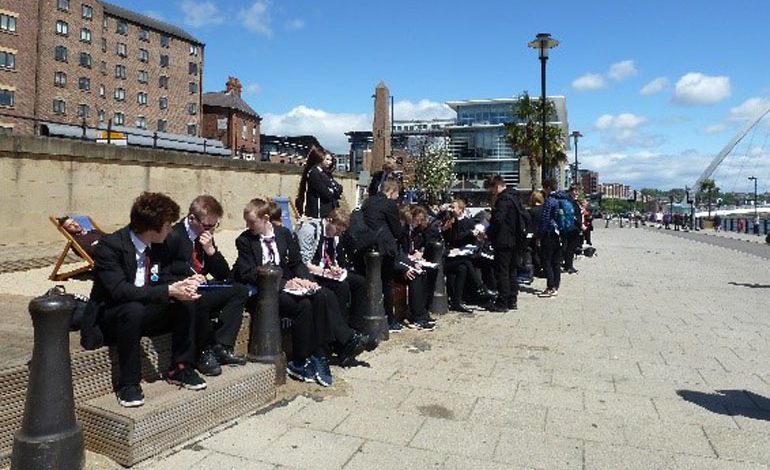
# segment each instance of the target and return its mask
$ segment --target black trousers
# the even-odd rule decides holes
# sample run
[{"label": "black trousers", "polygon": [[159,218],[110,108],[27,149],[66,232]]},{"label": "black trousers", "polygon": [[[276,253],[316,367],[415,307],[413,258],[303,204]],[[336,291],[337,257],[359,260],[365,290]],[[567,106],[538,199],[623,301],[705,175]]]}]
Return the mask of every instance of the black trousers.
[{"label": "black trousers", "polygon": [[392,256],[382,256],[381,274],[384,309],[388,323],[392,323],[395,322],[394,309],[394,302],[393,285],[395,273],[395,258]]},{"label": "black trousers", "polygon": [[140,340],[142,336],[148,336],[171,332],[172,336],[171,361],[172,366],[181,363],[192,365],[196,360],[196,330],[211,321],[207,316],[198,311],[194,302],[174,302],[167,304],[145,304],[138,302],[129,302],[109,307],[104,310],[100,323],[107,336],[112,339],[117,349],[119,367],[118,388],[128,385],[138,385],[141,380],[141,353]]},{"label": "black trousers", "polygon": [[516,303],[519,289],[517,277],[518,277],[518,253],[514,247],[494,247],[495,265],[495,274],[497,279],[498,295],[496,304],[509,307]]},{"label": "black trousers", "polygon": [[568,270],[574,267],[574,262],[575,254],[578,244],[580,241],[580,230],[573,230],[563,235],[563,248],[564,266],[566,270]]},{"label": "black trousers", "polygon": [[318,284],[331,290],[335,294],[344,319],[348,325],[360,325],[363,318],[366,312],[367,304],[367,288],[365,276],[349,271],[345,280],[341,282],[317,276],[315,280]]},{"label": "black trousers", "polygon": [[560,266],[561,262],[561,254],[560,237],[555,234],[550,234],[541,240],[540,253],[541,260],[545,274],[548,288],[559,289],[561,272]]},{"label": "black trousers", "polygon": [[[430,280],[427,272],[416,277],[412,280],[409,280],[400,275],[396,281],[408,287],[408,307],[411,321],[416,322],[424,321],[428,319],[428,313],[429,301],[432,300],[432,287],[429,292]],[[432,286],[435,287],[435,280]]]},{"label": "black trousers", "polygon": [[248,299],[248,288],[242,284],[235,283],[230,287],[224,287],[202,291],[201,296],[195,303],[198,310],[206,314],[209,319],[218,319],[218,326],[214,330],[211,321],[205,323],[197,332],[197,341],[199,349],[218,344],[232,348],[234,344],[241,325],[243,309]]},{"label": "black trousers", "polygon": [[[279,305],[279,312],[281,317],[292,319],[292,350],[293,360],[301,363],[315,351],[319,343],[319,339],[316,333],[314,318],[313,305],[310,297],[304,297],[294,296],[280,291],[278,295]],[[259,314],[255,308],[251,308],[252,315]]]}]

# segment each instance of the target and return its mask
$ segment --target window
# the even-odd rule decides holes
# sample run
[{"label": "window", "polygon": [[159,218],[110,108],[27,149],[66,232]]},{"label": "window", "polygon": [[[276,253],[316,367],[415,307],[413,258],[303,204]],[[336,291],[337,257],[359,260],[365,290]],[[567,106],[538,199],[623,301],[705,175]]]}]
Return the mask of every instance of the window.
[{"label": "window", "polygon": [[139,33],[139,40],[144,41],[149,41],[149,37],[150,35],[149,30],[144,28],[140,28]]},{"label": "window", "polygon": [[157,131],[160,132],[166,132],[167,128],[167,120],[163,119],[159,119],[157,122]]},{"label": "window", "polygon": [[149,52],[145,49],[139,49],[138,57],[141,62],[148,62],[149,60]]},{"label": "window", "polygon": [[102,83],[101,85],[100,83],[99,92],[100,97],[104,98],[106,96],[105,87]]},{"label": "window", "polygon": [[116,88],[114,94],[114,96],[115,100],[120,101],[124,101],[125,99],[125,90],[122,88]]},{"label": "window", "polygon": [[89,20],[91,20],[93,16],[93,10],[91,6],[89,5],[84,4],[81,6],[81,10],[82,18]]},{"label": "window", "polygon": [[0,89],[0,107],[14,107],[14,91],[12,90]]},{"label": "window", "polygon": [[140,116],[137,117],[136,122],[136,127],[142,129],[146,129],[147,127],[146,123],[146,119],[145,117],[140,115]]},{"label": "window", "polygon": [[79,63],[81,66],[89,68],[91,67],[91,58],[90,54],[83,52],[80,53]]},{"label": "window", "polygon": [[196,94],[197,92],[198,87],[196,82],[189,82],[189,93],[192,94]]},{"label": "window", "polygon": [[188,65],[188,73],[193,75],[197,75],[198,73],[198,64],[193,62],[190,62]]},{"label": "window", "polygon": [[168,107],[168,98],[166,97],[160,97],[159,100],[159,108],[162,109],[167,109]]},{"label": "window", "polygon": [[127,24],[125,20],[117,19],[116,22],[116,33],[125,35],[126,34],[127,34],[128,29]]},{"label": "window", "polygon": [[159,77],[159,88],[168,89],[169,77],[164,75]]},{"label": "window", "polygon": [[195,103],[188,103],[187,108],[187,110],[188,114],[193,115],[197,114],[197,104]]},{"label": "window", "polygon": [[5,51],[0,51],[0,68],[9,69],[15,69],[15,54],[11,52]]},{"label": "window", "polygon": [[242,126],[242,130],[241,139],[244,140],[246,139],[247,133],[247,125],[244,123]]},{"label": "window", "polygon": [[192,136],[196,136],[197,134],[197,125],[195,124],[187,124],[187,134]]},{"label": "window", "polygon": [[125,117],[123,113],[121,112],[117,112],[114,114],[114,118],[113,120],[114,124],[119,125],[123,125],[125,121]]},{"label": "window", "polygon": [[103,29],[106,30],[108,29],[109,25],[109,18],[106,16],[104,16],[103,19]]},{"label": "window", "polygon": [[145,92],[138,92],[137,97],[137,103],[141,105],[146,105],[147,103],[148,98],[148,94]]},{"label": "window", "polygon": [[105,111],[102,109],[100,109],[97,114],[98,116],[98,121],[100,122],[104,122],[105,120]]},{"label": "window", "polygon": [[56,22],[56,33],[59,35],[67,36],[68,34],[68,23],[60,20]]},{"label": "window", "polygon": [[141,71],[138,71],[138,81],[141,83],[148,83],[148,72],[143,70],[139,70]]},{"label": "window", "polygon": [[89,91],[90,89],[90,79],[86,77],[80,77],[78,81],[78,85],[79,89],[85,91]]},{"label": "window", "polygon": [[160,57],[160,66],[163,67],[168,67],[169,63],[169,57],[170,56],[161,54]]},{"label": "window", "polygon": [[67,78],[67,77],[66,73],[58,71],[60,72],[54,72],[54,85],[58,87],[62,87],[66,86]]},{"label": "window", "polygon": [[162,34],[160,38],[160,43],[162,47],[169,47],[170,43],[170,36],[163,34]]},{"label": "window", "polygon": [[189,51],[190,55],[194,55],[197,56],[198,52],[198,45],[194,44],[190,44],[189,49]]},{"label": "window", "polygon": [[56,46],[55,49],[55,60],[59,61],[63,61],[65,62],[67,61],[68,51],[67,53],[67,48],[63,46]]},{"label": "window", "polygon": [[65,11],[69,11],[69,0],[57,0],[57,8],[60,10]]},{"label": "window", "polygon": [[102,38],[101,41],[101,48],[102,52],[107,52],[107,40],[106,38]]},{"label": "window", "polygon": [[257,128],[255,125],[252,129],[252,142],[256,143],[257,141]]},{"label": "window", "polygon": [[17,17],[2,13],[0,16],[0,31],[12,32],[16,32],[16,25]]},{"label": "window", "polygon": [[90,30],[86,28],[82,28],[80,32],[80,40],[83,42],[91,43],[91,39],[92,35]]},{"label": "window", "polygon": [[53,100],[53,112],[56,114],[66,114],[66,103],[62,100]]},{"label": "window", "polygon": [[107,65],[106,61],[101,61],[100,66],[100,72],[104,75],[108,74],[107,73]]},{"label": "window", "polygon": [[126,69],[125,65],[120,65],[120,64],[115,66],[115,77],[125,79],[126,77]]},{"label": "window", "polygon": [[118,42],[116,46],[116,52],[118,56],[123,57],[127,57],[127,47],[125,43],[122,43]]},{"label": "window", "polygon": [[90,110],[88,105],[83,104],[79,104],[77,108],[77,116],[82,118],[86,118],[90,117]]}]

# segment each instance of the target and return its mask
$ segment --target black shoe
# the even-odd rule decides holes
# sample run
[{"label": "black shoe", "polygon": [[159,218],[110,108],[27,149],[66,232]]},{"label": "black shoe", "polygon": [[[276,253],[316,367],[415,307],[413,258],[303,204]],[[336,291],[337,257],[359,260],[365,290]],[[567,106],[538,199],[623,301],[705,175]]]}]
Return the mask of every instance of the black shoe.
[{"label": "black shoe", "polygon": [[578,270],[573,267],[570,268],[565,271],[569,274],[574,274],[578,273]]},{"label": "black shoe", "polygon": [[181,386],[182,387],[191,390],[200,390],[205,389],[207,385],[204,379],[197,374],[194,369],[189,367],[185,363],[180,363],[171,368],[167,373],[166,379],[168,383]]},{"label": "black shoe", "polygon": [[202,351],[196,366],[199,372],[207,376],[216,376],[220,375],[222,371],[219,363],[213,351],[207,348]]},{"label": "black shoe", "polygon": [[217,344],[212,349],[217,361],[221,365],[236,366],[245,365],[247,362],[247,360],[241,356],[239,356],[234,353],[232,348],[225,346]]},{"label": "black shoe", "polygon": [[451,310],[462,313],[473,313],[473,310],[471,309],[467,306],[461,303],[455,303],[450,306],[450,310]]},{"label": "black shoe", "polygon": [[437,324],[433,323],[432,323],[427,320],[418,320],[413,323],[415,329],[419,331],[431,331],[435,330]]},{"label": "black shoe", "polygon": [[477,296],[481,302],[488,301],[493,299],[496,297],[496,293],[495,293],[490,290],[485,288],[482,288],[477,291]]},{"label": "black shoe", "polygon": [[507,312],[508,308],[504,305],[497,303],[493,303],[488,306],[487,305],[487,310],[491,312]]},{"label": "black shoe", "polygon": [[377,347],[378,343],[376,339],[369,335],[353,330],[353,331],[349,339],[345,344],[343,350],[340,355],[340,364],[344,367],[353,362],[355,358],[364,351],[372,351]]},{"label": "black shoe", "polygon": [[120,389],[117,393],[117,397],[120,405],[124,407],[137,407],[144,404],[144,396],[140,385],[127,385],[120,388]]},{"label": "black shoe", "polygon": [[509,310],[517,310],[517,300],[512,300],[507,303],[507,306]]}]

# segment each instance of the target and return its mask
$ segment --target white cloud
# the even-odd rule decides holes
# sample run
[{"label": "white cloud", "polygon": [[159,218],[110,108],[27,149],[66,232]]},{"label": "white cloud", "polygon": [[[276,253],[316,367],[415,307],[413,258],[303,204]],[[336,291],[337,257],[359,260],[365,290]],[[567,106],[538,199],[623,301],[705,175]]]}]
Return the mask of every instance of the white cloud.
[{"label": "white cloud", "polygon": [[709,76],[695,72],[684,74],[676,83],[673,98],[673,102],[683,105],[691,106],[715,104],[727,98],[731,95],[731,86],[729,77],[725,76]]},{"label": "white cloud", "polygon": [[179,7],[182,9],[184,16],[182,20],[184,24],[193,27],[198,27],[217,24],[221,24],[224,20],[223,16],[215,3],[209,1],[199,2],[192,0],[182,0]]},{"label": "white cloud", "polygon": [[605,85],[605,80],[600,74],[588,73],[576,79],[572,83],[572,87],[576,90],[580,91],[595,90],[603,88]]},{"label": "white cloud", "polygon": [[748,99],[738,106],[734,107],[730,109],[729,118],[732,121],[746,121],[757,118],[760,113],[767,111],[770,106],[770,98],[758,97],[755,97]]},{"label": "white cloud", "polygon": [[727,126],[725,123],[716,123],[718,124],[713,124],[705,127],[701,129],[701,133],[709,135],[718,134],[726,130]]},{"label": "white cloud", "polygon": [[416,103],[407,100],[395,102],[394,117],[397,120],[418,120],[441,119],[453,118],[457,115],[450,107],[443,103],[434,102],[426,99],[423,99]]},{"label": "white cloud", "polygon": [[271,18],[269,14],[267,1],[257,0],[246,9],[241,9],[238,14],[238,16],[243,26],[250,31],[265,36],[272,37]]},{"label": "white cloud", "polygon": [[372,115],[363,114],[329,113],[319,109],[314,109],[301,105],[294,108],[285,114],[265,114],[261,125],[263,133],[277,135],[314,135],[324,147],[336,153],[347,153],[349,149],[349,144],[344,133],[353,130],[366,130],[372,127]]},{"label": "white cloud", "polygon": [[647,96],[658,93],[662,91],[667,87],[669,82],[666,77],[658,77],[648,83],[640,90],[640,94]]},{"label": "white cloud", "polygon": [[647,122],[647,118],[629,113],[622,113],[618,115],[605,114],[599,117],[594,124],[594,128],[601,134],[602,140],[610,145],[613,150],[619,150],[624,148],[633,147],[651,148],[659,146],[663,141],[662,137],[649,134],[641,130],[640,126]]},{"label": "white cloud", "polygon": [[601,130],[608,129],[633,129],[646,122],[647,118],[629,113],[623,113],[616,116],[606,114],[599,117],[595,123],[596,128]]},{"label": "white cloud", "polygon": [[609,68],[608,76],[613,79],[619,81],[637,74],[637,70],[635,64],[633,60],[625,60],[611,65],[610,70]]},{"label": "white cloud", "polygon": [[[710,162],[711,156],[688,150],[677,154],[670,154],[646,150],[632,152],[616,151],[605,149],[587,148],[581,152],[580,160],[583,168],[599,172],[599,182],[604,183],[617,182],[629,185],[633,188],[638,189],[647,187],[664,188],[683,187],[693,183]],[[660,170],[665,167],[665,171]]]},{"label": "white cloud", "polygon": [[286,29],[292,31],[299,30],[303,28],[304,28],[305,24],[304,20],[299,19],[295,19],[290,21],[286,24]]},{"label": "white cloud", "polygon": [[144,14],[149,17],[160,21],[164,21],[164,19],[163,15],[159,12],[155,10],[145,10]]},{"label": "white cloud", "polygon": [[246,89],[246,94],[251,95],[255,95],[260,93],[262,89],[260,85],[257,83],[251,83],[246,86],[245,91]]}]

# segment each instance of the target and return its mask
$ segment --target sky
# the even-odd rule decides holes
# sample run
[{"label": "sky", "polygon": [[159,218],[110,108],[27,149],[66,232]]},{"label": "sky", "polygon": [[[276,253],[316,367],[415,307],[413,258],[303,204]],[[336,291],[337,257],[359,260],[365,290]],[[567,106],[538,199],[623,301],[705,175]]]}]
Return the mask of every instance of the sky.
[{"label": "sky", "polygon": [[[547,94],[566,96],[569,128],[583,133],[578,146],[580,167],[600,172],[600,182],[620,182],[636,188],[653,187],[663,189],[692,185],[723,147],[761,112],[770,108],[770,71],[765,30],[770,21],[770,7],[764,0],[703,1],[551,0],[547,2],[432,0],[345,1],[281,0],[111,0],[116,4],[182,27],[205,44],[204,91],[222,91],[229,75],[241,79],[244,99],[263,117],[262,133],[283,135],[314,134],[324,146],[340,154],[349,151],[345,131],[371,129],[374,87],[383,79],[395,100],[395,120],[455,117],[444,103],[455,100],[512,97],[525,91],[540,96],[540,64],[536,51],[526,46],[538,33],[548,32],[561,43],[551,51],[547,66]],[[713,175],[722,191],[750,191],[749,174],[759,177],[759,192],[770,190],[769,116],[749,133]]]}]

